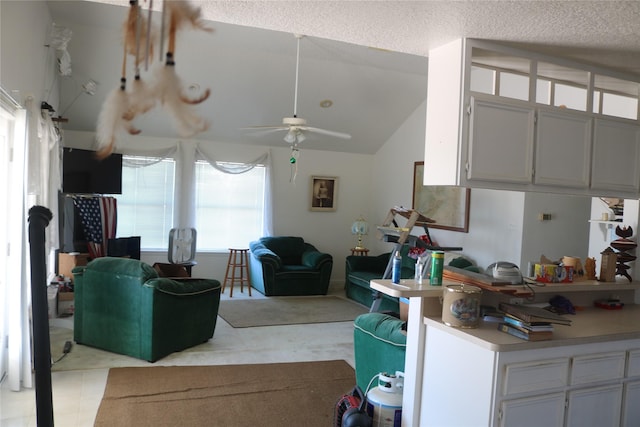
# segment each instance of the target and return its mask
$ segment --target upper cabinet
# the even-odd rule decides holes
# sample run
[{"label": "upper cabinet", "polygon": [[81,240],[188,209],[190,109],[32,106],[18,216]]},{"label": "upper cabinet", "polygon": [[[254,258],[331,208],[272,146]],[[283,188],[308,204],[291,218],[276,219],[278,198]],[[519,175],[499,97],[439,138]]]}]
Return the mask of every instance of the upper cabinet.
[{"label": "upper cabinet", "polygon": [[469,187],[579,194],[597,196],[640,197],[640,128],[638,120],[638,100],[640,85],[636,76],[629,76],[480,40],[460,39],[430,51],[426,129],[424,185],[453,185]]}]

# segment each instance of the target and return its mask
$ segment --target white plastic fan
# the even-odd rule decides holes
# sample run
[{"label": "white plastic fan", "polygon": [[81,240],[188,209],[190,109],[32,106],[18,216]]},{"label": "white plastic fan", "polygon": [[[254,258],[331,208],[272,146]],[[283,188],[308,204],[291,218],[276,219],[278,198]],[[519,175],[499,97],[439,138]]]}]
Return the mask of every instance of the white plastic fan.
[{"label": "white plastic fan", "polygon": [[261,126],[252,126],[244,129],[257,130],[263,130],[268,132],[287,131],[283,139],[288,143],[294,145],[303,142],[306,138],[303,132],[310,132],[329,136],[342,139],[351,139],[351,135],[346,133],[338,132],[319,128],[308,126],[306,120],[297,116],[298,79],[299,73],[300,41],[304,36],[296,34],[297,43],[296,66],[294,101],[293,113],[293,117],[284,117],[281,125]]},{"label": "white plastic fan", "polygon": [[197,233],[194,228],[185,228],[183,229],[171,229],[169,236],[169,251],[168,258],[170,263],[175,264],[182,264],[194,261],[196,252],[196,239]]}]

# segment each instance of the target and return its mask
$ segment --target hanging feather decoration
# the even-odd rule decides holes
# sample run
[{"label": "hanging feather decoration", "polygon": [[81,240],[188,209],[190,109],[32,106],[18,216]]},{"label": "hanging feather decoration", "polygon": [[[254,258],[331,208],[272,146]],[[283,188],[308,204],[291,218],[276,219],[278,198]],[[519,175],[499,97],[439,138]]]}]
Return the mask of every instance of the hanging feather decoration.
[{"label": "hanging feather decoration", "polygon": [[98,118],[96,134],[96,141],[98,146],[97,153],[98,158],[102,159],[108,157],[114,150],[119,135],[125,130],[131,134],[137,134],[141,131],[134,128],[130,122],[124,118],[125,114],[129,109],[129,101],[126,92],[126,78],[122,77],[120,86],[112,90],[102,107],[101,111]]},{"label": "hanging feather decoration", "polygon": [[209,30],[202,23],[200,17],[200,9],[191,7],[188,3],[179,1],[167,1],[164,6],[169,14],[169,40],[165,66],[158,70],[154,93],[158,94],[160,100],[174,118],[179,133],[184,137],[189,137],[204,131],[209,128],[209,122],[195,113],[193,106],[206,100],[210,95],[209,88],[198,98],[190,98],[184,94],[182,82],[175,72],[175,63],[174,58],[176,33],[178,29],[188,23],[199,29]]},{"label": "hanging feather decoration", "polygon": [[[135,27],[135,77],[129,93],[129,109],[125,114],[124,119],[130,121],[134,119],[137,115],[143,114],[153,108],[157,100],[156,96],[153,92],[152,87],[142,80],[140,73],[140,65],[142,61],[141,56],[141,45],[144,41],[143,34],[146,31],[151,27],[150,22],[146,23],[142,15],[138,12]],[[144,55],[149,55],[150,53],[148,44],[146,44]],[[131,32],[131,22],[129,22],[128,31]]]},{"label": "hanging feather decoration", "polygon": [[[118,88],[113,89],[105,101],[98,117],[96,133],[96,141],[98,146],[97,153],[97,157],[101,159],[108,157],[113,151],[116,145],[119,135],[125,130],[132,134],[137,134],[141,132],[134,128],[130,121],[127,117],[130,110],[130,103],[129,98],[126,92],[126,72],[127,44],[125,40],[122,65],[120,84]],[[137,5],[132,4],[130,9],[137,8]]]},{"label": "hanging feather decoration", "polygon": [[[206,89],[203,93],[195,97],[190,97],[185,94],[181,80],[176,73],[174,60],[176,32],[186,26],[209,32],[214,31],[207,27],[201,16],[201,10],[185,1],[167,0],[163,2],[162,30],[160,35],[161,53],[163,49],[165,16],[169,16],[168,46],[165,65],[158,62],[158,68],[154,73],[156,78],[154,83],[149,84],[143,80],[140,74],[140,64],[144,61],[146,70],[153,54],[153,40],[158,34],[152,30],[151,20],[152,0],[149,1],[149,12],[148,19],[144,18],[137,0],[130,0],[130,7],[124,26],[124,55],[120,85],[109,94],[102,107],[97,124],[96,135],[98,157],[105,158],[111,154],[116,146],[119,137],[126,132],[133,135],[139,134],[140,130],[133,126],[132,121],[137,116],[145,113],[155,106],[158,101],[163,105],[175,120],[177,131],[185,138],[204,131],[209,128],[209,122],[195,113],[194,106],[203,102],[210,96],[210,90]],[[127,92],[126,65],[126,57],[129,53],[135,57],[135,78]],[[145,46],[144,52],[140,49],[141,44]]]},{"label": "hanging feather decoration", "polygon": [[[130,5],[129,12],[124,31],[124,43],[127,47],[127,53],[136,57],[135,65],[138,66],[147,56],[151,57],[153,54],[154,46],[153,39],[154,35],[151,31],[151,26],[141,13],[141,8],[138,4],[138,0],[130,0]],[[139,55],[139,43],[144,43],[147,47],[144,57]]]},{"label": "hanging feather decoration", "polygon": [[198,7],[194,7],[185,1],[173,0],[166,0],[164,4],[170,14],[171,18],[175,25],[174,32],[179,29],[181,29],[184,25],[189,24],[196,29],[208,32],[212,32],[214,30],[205,24],[201,17],[201,9]]}]

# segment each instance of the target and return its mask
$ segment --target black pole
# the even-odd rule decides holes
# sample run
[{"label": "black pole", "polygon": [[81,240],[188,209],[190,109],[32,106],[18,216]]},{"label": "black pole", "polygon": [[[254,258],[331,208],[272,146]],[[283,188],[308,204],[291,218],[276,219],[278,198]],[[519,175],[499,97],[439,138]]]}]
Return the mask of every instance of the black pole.
[{"label": "black pole", "polygon": [[38,427],[53,427],[54,423],[53,413],[51,367],[51,357],[47,297],[47,275],[45,245],[45,230],[52,218],[52,212],[44,206],[34,206],[28,211],[31,270],[31,283],[33,322],[33,334],[35,381],[36,411]]}]

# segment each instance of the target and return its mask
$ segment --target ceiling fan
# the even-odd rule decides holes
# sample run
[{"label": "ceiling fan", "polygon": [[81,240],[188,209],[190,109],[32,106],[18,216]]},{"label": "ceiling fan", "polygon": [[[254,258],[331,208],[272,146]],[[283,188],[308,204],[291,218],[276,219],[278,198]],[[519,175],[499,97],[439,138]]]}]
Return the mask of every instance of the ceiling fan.
[{"label": "ceiling fan", "polygon": [[300,41],[305,36],[296,34],[295,35],[297,42],[296,67],[293,117],[284,117],[281,125],[261,126],[252,126],[245,129],[264,130],[268,132],[287,131],[283,140],[295,147],[306,139],[305,132],[309,132],[333,137],[343,139],[351,139],[351,135],[346,133],[339,132],[313,127],[307,125],[307,121],[303,118],[297,116],[298,79],[299,73]]}]

